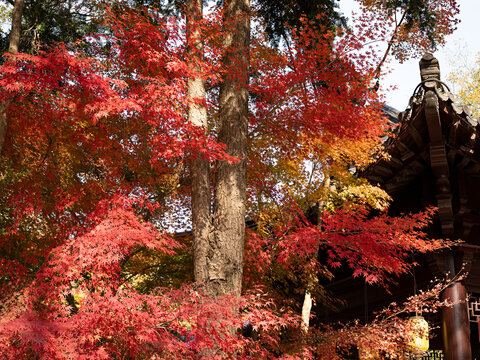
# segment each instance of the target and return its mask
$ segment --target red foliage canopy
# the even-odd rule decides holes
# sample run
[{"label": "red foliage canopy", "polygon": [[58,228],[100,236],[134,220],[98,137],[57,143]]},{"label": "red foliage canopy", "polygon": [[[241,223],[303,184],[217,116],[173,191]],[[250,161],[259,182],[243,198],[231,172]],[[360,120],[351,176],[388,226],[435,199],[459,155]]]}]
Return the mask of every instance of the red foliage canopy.
[{"label": "red foliage canopy", "polygon": [[[0,329],[0,359],[39,358],[45,359],[176,358],[272,358],[278,355],[280,328],[298,326],[299,320],[283,308],[278,308],[255,286],[262,285],[262,274],[274,262],[307,266],[319,248],[328,252],[331,268],[346,260],[355,273],[373,281],[408,270],[407,252],[432,250],[444,244],[428,241],[420,229],[434,212],[394,219],[384,215],[370,219],[366,207],[325,213],[322,228],[305,223],[294,205],[295,215],[270,231],[267,236],[257,233],[249,236],[248,267],[252,285],[241,299],[206,299],[194,283],[178,289],[160,288],[144,295],[122,273],[124,264],[143,249],[152,249],[167,256],[183,250],[179,242],[159,229],[160,218],[175,210],[173,194],[182,200],[188,192],[187,159],[199,151],[210,162],[219,159],[236,160],[223,153],[224,145],[215,142],[215,105],[212,96],[207,99],[212,120],[212,133],[206,134],[186,121],[186,79],[201,76],[215,94],[221,71],[221,39],[224,29],[219,12],[214,12],[199,24],[205,37],[206,61],[200,65],[201,73],[188,69],[182,20],[161,16],[153,9],[106,9],[104,34],[92,36],[73,46],[58,45],[37,55],[17,54],[0,67],[0,98],[13,98],[7,110],[9,126],[2,168],[2,215],[0,283],[5,292]],[[378,144],[386,122],[380,115],[377,95],[371,88],[376,56],[350,52],[361,47],[364,37],[350,34],[334,42],[333,35],[306,27],[293,38],[291,49],[270,49],[260,34],[253,39],[250,132],[250,196],[270,194],[271,203],[288,213],[291,201],[302,188],[292,181],[300,174],[283,163],[286,158],[298,166],[319,157],[324,171],[336,161],[341,143],[348,159],[365,156],[365,147]],[[255,340],[238,336],[235,331],[250,321],[258,335]]]}]

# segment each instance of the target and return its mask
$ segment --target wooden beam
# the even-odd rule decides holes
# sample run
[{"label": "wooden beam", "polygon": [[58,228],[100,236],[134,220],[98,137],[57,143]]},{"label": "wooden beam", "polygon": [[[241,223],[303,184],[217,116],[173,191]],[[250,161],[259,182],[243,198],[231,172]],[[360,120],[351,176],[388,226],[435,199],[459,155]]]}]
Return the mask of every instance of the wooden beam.
[{"label": "wooden beam", "polygon": [[424,141],[418,130],[412,125],[408,127],[407,130],[411,137],[414,141],[418,148],[421,149],[425,146]]},{"label": "wooden beam", "polygon": [[468,167],[468,168],[465,169],[465,172],[469,174],[478,174],[480,171],[480,163],[479,163],[475,161],[471,161]]},{"label": "wooden beam", "polygon": [[390,168],[384,166],[376,165],[373,170],[376,174],[380,175],[385,178],[386,177],[390,177],[395,174],[393,172]]},{"label": "wooden beam", "polygon": [[403,162],[407,161],[412,158],[415,154],[410,148],[401,141],[399,140],[398,140],[394,143],[401,155],[401,159]]},{"label": "wooden beam", "polygon": [[370,182],[377,183],[383,183],[384,181],[384,179],[380,176],[371,175],[367,175],[366,177]]},{"label": "wooden beam", "polygon": [[397,169],[400,169],[404,167],[404,163],[398,158],[394,156],[391,155],[389,160],[388,161],[391,166]]}]

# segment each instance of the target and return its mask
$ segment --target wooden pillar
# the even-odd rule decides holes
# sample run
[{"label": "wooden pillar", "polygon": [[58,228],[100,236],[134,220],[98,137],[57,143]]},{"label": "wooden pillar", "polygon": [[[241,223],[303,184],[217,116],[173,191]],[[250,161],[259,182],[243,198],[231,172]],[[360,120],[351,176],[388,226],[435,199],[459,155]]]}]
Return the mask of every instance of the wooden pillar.
[{"label": "wooden pillar", "polygon": [[442,328],[446,360],[472,360],[470,340],[470,329],[468,317],[468,305],[466,299],[466,293],[465,286],[460,282],[455,282],[442,292],[442,299],[455,304],[450,307],[444,307],[442,310]]},{"label": "wooden pillar", "polygon": [[[456,239],[453,206],[453,195],[451,183],[451,170],[447,156],[444,124],[440,115],[440,107],[438,95],[440,76],[440,71],[438,60],[434,58],[432,54],[425,54],[420,61],[420,70],[423,87],[425,92],[424,99],[424,110],[430,142],[430,164],[435,180],[435,191],[442,234],[443,238]],[[442,309],[442,327],[446,360],[471,360],[470,330],[465,286],[457,280],[442,293],[442,299],[454,304],[453,306],[447,306]],[[443,267],[444,273],[451,277],[455,276],[456,272],[455,261],[454,253],[450,251],[445,253],[440,268]]]}]

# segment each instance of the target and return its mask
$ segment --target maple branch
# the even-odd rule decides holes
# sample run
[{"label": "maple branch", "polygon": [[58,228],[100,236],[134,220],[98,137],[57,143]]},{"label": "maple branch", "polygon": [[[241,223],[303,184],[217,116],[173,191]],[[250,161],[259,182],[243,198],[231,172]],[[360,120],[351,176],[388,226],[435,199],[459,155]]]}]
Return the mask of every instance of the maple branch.
[{"label": "maple branch", "polygon": [[136,272],[131,274],[124,279],[123,283],[127,283],[130,280],[136,276],[141,274],[148,270],[155,268],[159,268],[163,265],[161,264],[155,264],[147,266]]},{"label": "maple branch", "polygon": [[281,219],[281,221],[285,226],[286,224],[280,205],[273,195],[268,186],[264,186],[263,189],[266,189],[269,196],[273,201],[276,207]]},{"label": "maple branch", "polygon": [[385,231],[381,231],[383,230],[379,228],[378,229],[372,228],[373,229],[363,230],[365,229],[360,230],[356,230],[346,231],[344,229],[340,230],[333,230],[323,231],[324,233],[331,234],[341,234],[345,236],[355,235],[360,234],[366,233],[377,234],[385,234]]},{"label": "maple branch", "polygon": [[392,46],[393,46],[394,40],[396,39],[398,30],[401,25],[403,22],[406,16],[408,9],[406,9],[401,18],[399,22],[396,21],[396,11],[395,14],[395,23],[396,23],[394,31],[389,41],[388,42],[387,48],[375,71],[375,75],[374,76],[377,80],[374,88],[377,89],[379,86],[379,84],[381,69],[389,54]]},{"label": "maple branch", "polygon": [[[379,42],[383,42],[385,40],[381,39],[375,39],[377,40],[372,40],[362,44],[362,47],[366,47],[366,46],[374,44]],[[351,51],[353,51],[353,48],[352,50],[348,50],[347,53]]]},{"label": "maple branch", "polygon": [[[447,278],[447,281],[437,290],[434,288],[424,293],[416,294],[408,300],[411,301],[418,297],[421,301],[432,300],[439,295],[436,292],[440,293],[453,284],[463,279],[466,274],[463,274],[464,268],[463,266],[458,273],[452,278]],[[403,313],[411,312],[406,306],[393,313],[381,319],[381,321],[387,321],[392,319]],[[376,321],[380,315],[384,314],[388,308],[383,311],[379,313],[375,319]],[[432,293],[431,296],[427,296],[429,291],[433,291],[433,295]],[[426,298],[421,296],[427,294]],[[406,305],[408,301],[403,304]],[[453,305],[452,303],[448,305]]]},{"label": "maple branch", "polygon": [[42,161],[41,159],[41,164],[44,164],[50,152],[51,145],[53,144],[53,139],[49,136],[47,134],[48,143],[47,148],[44,155]]}]

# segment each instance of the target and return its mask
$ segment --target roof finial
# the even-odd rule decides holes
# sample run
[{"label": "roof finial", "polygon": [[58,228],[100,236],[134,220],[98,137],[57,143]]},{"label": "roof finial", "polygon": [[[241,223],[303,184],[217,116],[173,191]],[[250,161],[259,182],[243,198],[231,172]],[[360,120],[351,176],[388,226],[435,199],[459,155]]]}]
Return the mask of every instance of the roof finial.
[{"label": "roof finial", "polygon": [[430,53],[426,53],[422,58],[419,63],[420,67],[421,80],[424,81],[429,79],[433,79],[440,80],[440,72],[439,63],[437,59]]}]

